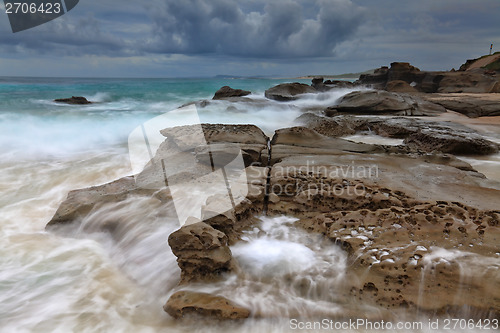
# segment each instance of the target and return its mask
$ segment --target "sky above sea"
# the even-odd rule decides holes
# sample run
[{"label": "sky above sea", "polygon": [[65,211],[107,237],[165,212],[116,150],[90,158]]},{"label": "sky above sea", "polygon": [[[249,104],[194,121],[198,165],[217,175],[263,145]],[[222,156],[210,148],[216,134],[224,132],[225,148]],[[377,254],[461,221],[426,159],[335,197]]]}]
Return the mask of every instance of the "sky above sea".
[{"label": "sky above sea", "polygon": [[64,15],[50,22],[28,30],[12,33],[3,2],[0,7],[0,76],[95,77],[204,77],[220,75],[289,77],[316,74],[338,74],[363,71],[389,64],[394,61],[407,61],[424,70],[448,70],[459,67],[465,60],[487,54],[492,43],[494,52],[500,50],[500,0],[426,0],[412,1],[390,0],[155,0],[142,1],[122,0],[81,0],[77,6]]}]

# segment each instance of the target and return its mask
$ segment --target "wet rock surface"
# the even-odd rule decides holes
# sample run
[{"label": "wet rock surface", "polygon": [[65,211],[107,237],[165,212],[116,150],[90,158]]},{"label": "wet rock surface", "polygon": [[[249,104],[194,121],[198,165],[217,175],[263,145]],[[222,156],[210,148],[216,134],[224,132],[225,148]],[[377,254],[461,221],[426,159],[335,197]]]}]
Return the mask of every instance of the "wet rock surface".
[{"label": "wet rock surface", "polygon": [[[135,198],[151,198],[160,203],[173,202],[172,188],[203,176],[212,192],[199,204],[198,217],[190,217],[182,227],[170,235],[169,244],[181,269],[181,286],[223,280],[227,274],[240,279],[238,265],[228,246],[242,242],[242,232],[254,226],[260,215],[276,216],[285,215],[301,219],[294,225],[312,233],[321,235],[342,247],[348,255],[345,297],[388,309],[406,307],[429,313],[457,314],[462,308],[474,309],[479,319],[499,315],[500,266],[498,257],[500,211],[495,210],[500,199],[500,183],[488,179],[453,154],[489,154],[498,152],[498,144],[487,140],[479,133],[463,125],[404,117],[386,117],[342,115],[327,117],[309,113],[298,118],[299,126],[277,130],[271,140],[255,125],[210,125],[174,127],[161,131],[165,139],[148,165],[135,177],[126,177],[108,184],[70,192],[47,227],[76,222],[91,215],[97,207],[110,203],[124,203]],[[251,311],[217,295],[184,290],[173,294],[163,309],[175,318],[197,315],[221,319],[248,318]],[[358,107],[376,114],[388,112],[393,115],[437,115],[444,109],[414,96],[384,92],[364,92],[355,96],[361,100]],[[389,146],[351,142],[341,137],[366,133],[405,140],[401,146]],[[397,65],[392,72],[381,70],[378,74],[406,82],[422,72],[404,65]],[[226,183],[217,188],[220,179],[212,175],[226,167],[241,153],[243,164],[234,170],[227,167]],[[285,100],[319,88],[292,85],[286,88]],[[192,207],[193,193],[187,190],[184,196]],[[227,183],[231,189],[231,203],[227,205]],[[166,171],[172,173],[168,180],[163,176]],[[167,168],[161,161],[174,162]],[[326,83],[315,81],[317,87]]]},{"label": "wet rock surface", "polygon": [[164,306],[164,310],[174,318],[190,318],[198,316],[220,319],[241,319],[248,318],[250,314],[249,310],[235,304],[231,301],[221,296],[214,296],[209,294],[189,291],[179,291],[172,295]]},{"label": "wet rock surface", "polygon": [[181,283],[196,281],[208,281],[220,278],[221,274],[229,272],[233,269],[234,264],[230,250],[228,246],[228,239],[226,235],[207,224],[202,222],[198,222],[193,224],[185,225],[171,234],[168,239],[168,243],[173,253],[178,257],[177,261],[181,271]]},{"label": "wet rock surface", "polygon": [[225,99],[233,97],[242,97],[251,94],[251,92],[249,91],[244,90],[240,89],[234,89],[228,86],[223,86],[216,92],[213,98],[213,100],[218,100]]},{"label": "wet rock surface", "polygon": [[446,111],[442,106],[432,103],[417,97],[402,93],[397,93],[382,91],[355,91],[344,96],[340,99],[337,105],[329,107],[326,111],[331,115],[338,113],[361,114],[384,115],[424,116],[435,116]]},{"label": "wet rock surface", "polygon": [[92,104],[92,102],[87,100],[85,97],[77,96],[73,96],[70,98],[55,99],[54,102],[61,103],[71,104],[75,105],[79,105]]},{"label": "wet rock surface", "polygon": [[280,84],[269,89],[265,91],[265,96],[269,99],[280,101],[289,101],[297,99],[299,95],[307,93],[315,93],[319,92],[316,89],[309,85],[295,82],[296,83],[290,83]]}]

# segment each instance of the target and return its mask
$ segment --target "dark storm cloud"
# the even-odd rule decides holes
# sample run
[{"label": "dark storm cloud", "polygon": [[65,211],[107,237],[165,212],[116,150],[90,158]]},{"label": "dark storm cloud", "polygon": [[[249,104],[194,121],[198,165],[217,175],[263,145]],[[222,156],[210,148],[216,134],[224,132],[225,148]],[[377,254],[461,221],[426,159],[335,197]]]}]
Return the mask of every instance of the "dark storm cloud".
[{"label": "dark storm cloud", "polygon": [[244,11],[238,1],[222,0],[190,0],[184,1],[166,0],[157,2],[153,15],[155,36],[150,39],[146,49],[151,52],[194,54],[203,54],[212,53],[248,57],[283,57],[290,58],[332,55],[336,45],[353,34],[362,23],[365,13],[364,9],[355,5],[349,0],[317,0],[299,1],[285,0],[269,2],[253,2],[253,8]]},{"label": "dark storm cloud", "polygon": [[[70,55],[83,54],[121,56],[152,54],[184,54],[188,55],[211,54],[242,57],[265,58],[290,58],[331,56],[336,45],[350,37],[362,23],[366,13],[364,9],[347,0],[275,0],[271,1],[253,0],[155,0],[142,3],[138,2],[109,0],[101,3],[83,2],[71,13],[52,22],[19,34],[1,33],[0,44],[15,46],[8,52],[34,52],[51,53],[56,48],[58,53]],[[4,31],[7,26],[3,24]]]}]

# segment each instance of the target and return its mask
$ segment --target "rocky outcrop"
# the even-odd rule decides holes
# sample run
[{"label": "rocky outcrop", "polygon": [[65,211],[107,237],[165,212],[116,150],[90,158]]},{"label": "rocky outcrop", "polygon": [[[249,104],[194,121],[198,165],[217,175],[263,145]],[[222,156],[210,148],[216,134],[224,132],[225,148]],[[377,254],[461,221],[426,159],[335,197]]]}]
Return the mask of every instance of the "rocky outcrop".
[{"label": "rocky outcrop", "polygon": [[397,81],[398,82],[402,81],[414,87],[418,92],[433,93],[488,93],[497,92],[499,82],[497,76],[485,75],[484,70],[461,72],[437,72],[421,71],[408,63],[395,62],[391,64],[390,68],[384,67],[376,70],[374,74],[369,74],[361,75],[356,84],[363,85],[368,85],[376,89],[385,89],[389,90],[393,89],[396,84],[391,82]]},{"label": "rocky outcrop", "polygon": [[338,113],[361,114],[384,115],[388,114],[393,115],[418,116],[435,116],[446,111],[443,107],[427,101],[420,98],[401,93],[395,93],[383,91],[377,91],[355,91],[344,96],[339,100],[338,104],[327,109],[327,115],[334,115]]},{"label": "rocky outcrop", "polygon": [[419,91],[409,83],[405,81],[399,80],[392,80],[394,81],[389,81],[386,85],[385,90],[392,92],[415,93]]},{"label": "rocky outcrop", "polygon": [[181,283],[185,283],[195,281],[211,281],[220,278],[221,274],[229,272],[233,269],[235,264],[232,258],[231,252],[228,246],[228,239],[226,235],[207,224],[202,222],[198,222],[193,224],[185,225],[171,234],[168,239],[168,243],[173,253],[178,257],[177,261],[181,271]]},{"label": "rocky outcrop", "polygon": [[[478,134],[462,126],[407,118],[390,118],[339,116],[328,118],[309,114],[300,117],[305,125],[277,130],[267,150],[268,138],[257,127],[250,125],[202,125],[204,142],[216,150],[202,147],[194,135],[198,129],[189,125],[161,131],[166,137],[150,164],[138,177],[151,182],[154,163],[167,158],[174,158],[175,177],[161,188],[143,189],[130,177],[97,187],[72,192],[61,206],[50,224],[67,223],[89,216],[99,205],[142,197],[172,202],[172,183],[192,178],[198,171],[212,173],[232,159],[232,148],[250,146],[245,169],[228,176],[233,204],[229,208],[223,205],[227,197],[214,189],[200,207],[200,219],[189,218],[181,228],[170,235],[168,241],[181,269],[181,286],[186,289],[172,295],[163,308],[176,319],[195,314],[223,319],[249,317],[250,311],[221,296],[188,291],[188,283],[214,282],[228,274],[237,279],[245,279],[228,247],[240,241],[241,230],[252,227],[260,214],[293,216],[301,219],[296,225],[312,232],[322,234],[344,248],[349,259],[344,278],[349,299],[356,297],[369,306],[381,306],[390,309],[403,306],[432,313],[442,311],[468,306],[479,311],[499,311],[499,278],[497,271],[487,268],[498,264],[495,255],[500,237],[500,212],[491,209],[499,204],[500,185],[487,179],[466,163],[442,152],[461,152],[470,146],[475,153],[485,153],[490,145]],[[405,139],[407,147],[391,147],[350,142],[338,137],[369,130],[380,135]],[[432,302],[420,293],[440,295],[441,299]],[[209,160],[218,155],[222,161],[219,166]]]},{"label": "rocky outcrop", "polygon": [[306,114],[298,118],[298,121],[317,132],[329,137],[338,137],[360,133],[370,132],[384,137],[405,139],[404,143],[415,151],[448,153],[466,155],[486,155],[496,153],[499,148],[498,144],[486,139],[474,130],[466,126],[450,122],[437,122],[398,117],[390,118],[339,116],[329,118],[321,117],[311,114]]},{"label": "rocky outcrop", "polygon": [[176,319],[196,316],[207,317],[218,319],[241,319],[248,318],[250,314],[249,310],[237,305],[231,301],[221,296],[214,296],[209,294],[191,291],[178,291],[172,295],[164,306],[164,311],[166,312]]},{"label": "rocky outcrop", "polygon": [[49,227],[59,224],[74,222],[79,221],[90,213],[96,207],[108,203],[114,203],[123,201],[130,196],[153,196],[159,199],[163,202],[167,202],[172,199],[167,191],[160,191],[156,192],[151,190],[141,188],[137,186],[133,177],[125,177],[110,183],[98,186],[94,186],[89,188],[74,190],[70,192],[65,200],[60,205],[52,218],[47,225]]},{"label": "rocky outcrop", "polygon": [[280,84],[269,89],[265,91],[265,96],[269,99],[280,101],[289,101],[297,99],[299,95],[309,93],[315,93],[318,91],[310,85],[294,82],[296,83],[290,83]]},{"label": "rocky outcrop", "polygon": [[405,140],[406,145],[413,145],[424,151],[431,152],[436,151],[461,155],[486,155],[498,152],[499,146],[495,143],[485,139],[480,135],[471,130],[459,131],[454,131],[454,127],[461,127],[459,126],[445,126],[441,127],[437,126],[433,126],[430,128],[423,128],[414,133],[411,133]]},{"label": "rocky outcrop", "polygon": [[500,116],[500,96],[493,94],[483,95],[485,94],[433,94],[424,97],[434,103],[441,105],[447,109],[460,113],[472,118],[490,116]]},{"label": "rocky outcrop", "polygon": [[91,104],[92,102],[87,100],[85,97],[81,97],[73,96],[70,98],[55,99],[54,102],[61,103],[71,104],[76,105],[80,105]]},{"label": "rocky outcrop", "polygon": [[360,299],[383,305],[389,308],[408,307],[417,308],[431,312],[438,312],[453,309],[457,310],[466,306],[480,312],[485,318],[500,309],[498,288],[500,281],[498,273],[480,269],[476,259],[496,261],[492,255],[495,251],[492,241],[500,238],[500,216],[498,212],[482,211],[456,203],[440,201],[434,203],[418,205],[410,208],[394,207],[372,211],[366,210],[345,211],[322,214],[310,219],[302,219],[297,224],[309,230],[322,233],[340,245],[348,252],[351,259],[352,275],[359,277],[352,279],[351,295]]},{"label": "rocky outcrop", "polygon": [[234,89],[228,86],[223,86],[216,92],[213,98],[213,100],[220,100],[229,98],[234,97],[242,97],[251,94],[251,92],[249,91],[244,90],[240,89]]}]

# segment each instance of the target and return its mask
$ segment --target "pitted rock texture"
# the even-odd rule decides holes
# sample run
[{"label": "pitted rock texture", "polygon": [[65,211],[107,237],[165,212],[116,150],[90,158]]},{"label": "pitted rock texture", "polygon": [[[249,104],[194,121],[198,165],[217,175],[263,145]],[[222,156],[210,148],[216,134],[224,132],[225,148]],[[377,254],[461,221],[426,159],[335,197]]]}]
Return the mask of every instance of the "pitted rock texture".
[{"label": "pitted rock texture", "polygon": [[250,314],[249,310],[239,306],[227,299],[221,296],[216,296],[204,293],[189,291],[179,291],[172,295],[164,306],[164,311],[166,312],[175,318],[192,318],[196,316],[207,317],[219,319],[241,319],[248,318]]},{"label": "pitted rock texture", "polygon": [[181,283],[196,281],[205,281],[216,280],[222,274],[231,271],[234,266],[230,249],[229,249],[227,236],[223,233],[202,222],[186,225],[171,234],[168,239],[168,243],[173,253],[178,257],[177,261],[181,271]]}]

